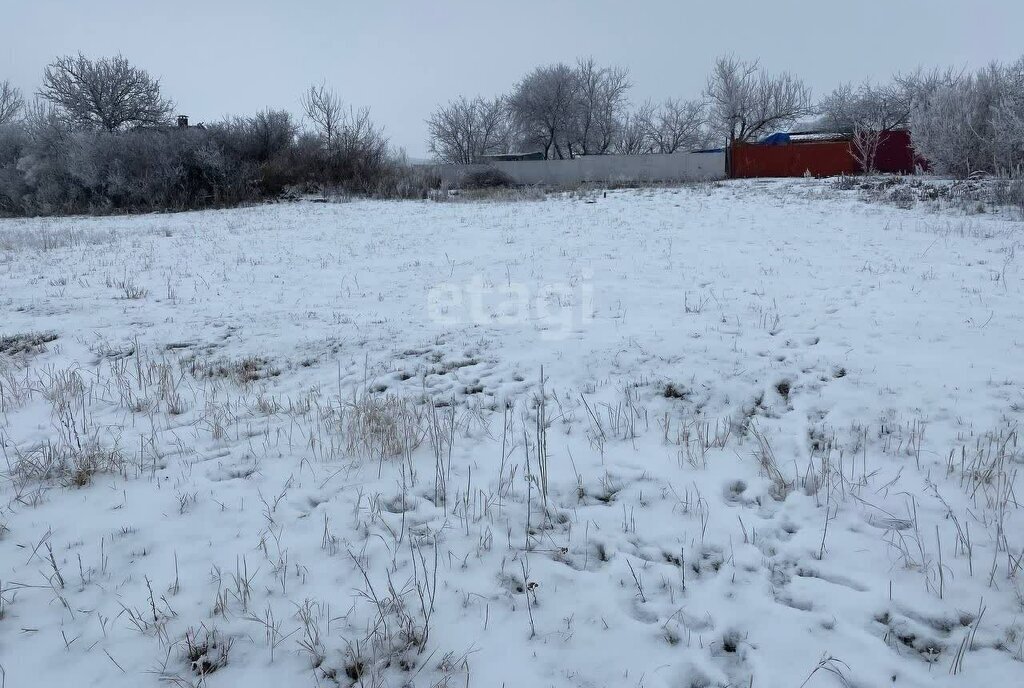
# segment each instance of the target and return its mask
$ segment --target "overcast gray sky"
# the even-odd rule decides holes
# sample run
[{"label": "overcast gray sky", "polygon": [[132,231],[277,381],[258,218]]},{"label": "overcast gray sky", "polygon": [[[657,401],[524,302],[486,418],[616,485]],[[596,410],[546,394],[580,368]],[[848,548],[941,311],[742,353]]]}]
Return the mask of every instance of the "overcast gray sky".
[{"label": "overcast gray sky", "polygon": [[54,56],[81,51],[93,57],[119,53],[162,78],[165,91],[195,122],[272,107],[299,111],[299,94],[309,83],[326,81],[351,105],[369,106],[394,143],[415,157],[426,155],[424,119],[436,105],[458,95],[493,95],[504,91],[533,66],[591,55],[601,63],[629,66],[634,82],[631,99],[698,96],[715,55],[726,53],[760,60],[769,70],[789,70],[802,76],[819,96],[841,81],[884,78],[894,71],[933,65],[978,66],[993,59],[1010,61],[1023,54],[1024,4],[1021,0],[844,0],[749,2],[658,0],[515,0],[503,3],[463,0],[373,2],[241,0],[0,0],[0,79],[10,78],[27,92],[35,91],[43,68]]}]

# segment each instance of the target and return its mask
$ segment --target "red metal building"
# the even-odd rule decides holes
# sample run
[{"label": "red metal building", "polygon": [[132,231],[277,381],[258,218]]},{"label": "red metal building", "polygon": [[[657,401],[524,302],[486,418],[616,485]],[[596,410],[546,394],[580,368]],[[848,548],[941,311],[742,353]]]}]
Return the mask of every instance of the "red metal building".
[{"label": "red metal building", "polygon": [[[729,152],[729,174],[735,178],[764,177],[794,177],[808,175],[819,177],[859,173],[863,170],[854,153],[852,135],[811,133],[786,135],[781,142],[749,144],[736,142]],[[875,156],[875,168],[877,172],[901,174],[912,173],[917,165],[924,166],[923,161],[914,155],[908,130],[896,130],[882,134]]]},{"label": "red metal building", "polygon": [[909,174],[914,172],[917,167],[927,170],[927,162],[913,151],[909,130],[896,130],[882,134],[875,156],[874,166],[877,171],[896,174]]}]

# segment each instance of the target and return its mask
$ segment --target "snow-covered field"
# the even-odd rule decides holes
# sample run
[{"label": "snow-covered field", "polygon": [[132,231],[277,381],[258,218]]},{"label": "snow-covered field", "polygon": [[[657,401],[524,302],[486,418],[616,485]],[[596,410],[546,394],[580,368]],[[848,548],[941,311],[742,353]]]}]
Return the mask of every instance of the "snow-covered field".
[{"label": "snow-covered field", "polygon": [[1024,524],[1017,473],[1024,463],[1024,304],[1019,249],[1023,224],[997,214],[969,215],[868,204],[810,179],[567,195],[534,202],[286,204],[229,211],[102,219],[0,221],[0,661],[6,686],[435,686],[855,687],[1024,685]]}]

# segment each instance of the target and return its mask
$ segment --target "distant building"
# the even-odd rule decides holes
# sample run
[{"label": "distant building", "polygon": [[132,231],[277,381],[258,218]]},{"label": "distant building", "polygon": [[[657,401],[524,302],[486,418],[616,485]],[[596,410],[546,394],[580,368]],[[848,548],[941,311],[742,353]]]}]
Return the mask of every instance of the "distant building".
[{"label": "distant building", "polygon": [[204,123],[200,122],[196,124],[191,124],[188,115],[177,115],[176,119],[177,127],[179,130],[190,129],[205,130],[206,128]]}]

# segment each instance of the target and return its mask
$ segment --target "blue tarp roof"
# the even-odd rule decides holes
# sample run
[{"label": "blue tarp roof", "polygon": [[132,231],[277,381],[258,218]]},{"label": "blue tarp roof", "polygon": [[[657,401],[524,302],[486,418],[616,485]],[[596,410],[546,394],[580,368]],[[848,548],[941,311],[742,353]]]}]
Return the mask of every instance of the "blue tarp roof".
[{"label": "blue tarp roof", "polygon": [[776,132],[761,139],[760,143],[768,145],[780,145],[790,143],[790,134],[783,132]]}]

